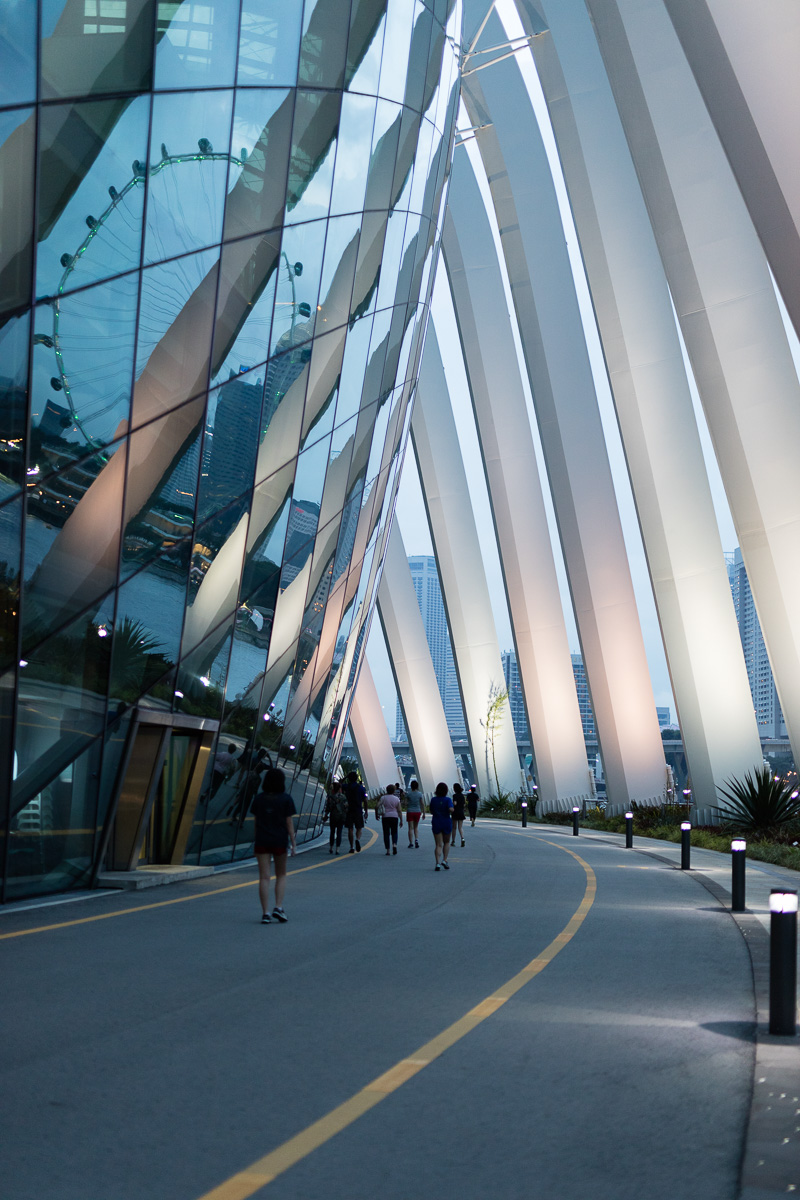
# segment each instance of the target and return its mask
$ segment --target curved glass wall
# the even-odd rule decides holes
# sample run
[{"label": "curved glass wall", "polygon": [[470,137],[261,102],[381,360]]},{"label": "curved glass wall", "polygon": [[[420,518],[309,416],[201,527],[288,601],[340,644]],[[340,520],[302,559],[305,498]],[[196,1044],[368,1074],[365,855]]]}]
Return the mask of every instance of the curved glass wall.
[{"label": "curved glass wall", "polygon": [[287,770],[304,839],[320,825],[323,777],[337,757],[373,603],[405,442],[436,257],[457,96],[457,0],[203,0],[11,0],[0,12],[0,571],[5,603],[0,628],[0,824],[4,900],[88,884],[99,869],[148,862],[219,863],[251,854],[253,829],[247,811],[262,770],[270,761]]}]

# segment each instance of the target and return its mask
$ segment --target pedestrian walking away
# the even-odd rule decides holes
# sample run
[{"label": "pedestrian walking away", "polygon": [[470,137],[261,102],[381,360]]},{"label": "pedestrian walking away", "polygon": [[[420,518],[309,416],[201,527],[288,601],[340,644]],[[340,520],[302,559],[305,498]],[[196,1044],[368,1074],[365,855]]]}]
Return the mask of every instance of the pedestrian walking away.
[{"label": "pedestrian walking away", "polygon": [[435,870],[440,871],[440,861],[442,869],[449,870],[448,859],[452,829],[452,818],[453,804],[448,792],[448,786],[442,782],[436,786],[435,793],[430,802],[431,824],[435,842]]},{"label": "pedestrian walking away", "polygon": [[366,790],[359,780],[356,772],[350,772],[347,777],[347,781],[344,791],[347,802],[347,811],[346,822],[350,847],[349,853],[361,852],[360,838],[368,813],[368,799]]},{"label": "pedestrian walking away", "polygon": [[425,805],[423,793],[419,789],[418,781],[412,780],[409,786],[409,791],[406,797],[406,820],[408,835],[408,848],[419,848],[418,835],[418,827],[420,820],[425,820]]},{"label": "pedestrian walking away", "polygon": [[348,803],[339,781],[333,781],[326,803],[325,815],[329,821],[330,832],[329,845],[329,853],[339,854],[341,845],[342,835],[348,812]]},{"label": "pedestrian walking away", "polygon": [[[291,796],[286,791],[286,782],[284,772],[276,768],[269,768],[264,775],[263,789],[253,802],[253,812],[255,819],[255,842],[254,851],[257,859],[259,872],[259,894],[262,910],[262,924],[269,924],[274,920],[284,924],[288,920],[283,907],[286,881],[287,853],[290,845],[292,857],[296,852],[296,836],[293,818],[297,811]],[[269,911],[270,873],[271,861],[275,868],[275,904],[271,916]]]},{"label": "pedestrian walking away", "polygon": [[453,811],[452,824],[451,845],[455,847],[457,837],[460,837],[460,843],[463,848],[466,845],[463,833],[463,825],[465,817],[465,799],[462,786],[458,783],[453,784]]},{"label": "pedestrian walking away", "polygon": [[476,785],[472,784],[467,795],[467,802],[471,825],[475,826],[478,808],[479,798],[476,789]]},{"label": "pedestrian walking away", "polygon": [[395,785],[389,784],[386,788],[385,793],[380,797],[376,811],[382,822],[383,835],[386,855],[390,855],[390,839],[392,844],[391,853],[397,855],[398,827],[402,827],[402,813],[399,795],[396,794]]}]

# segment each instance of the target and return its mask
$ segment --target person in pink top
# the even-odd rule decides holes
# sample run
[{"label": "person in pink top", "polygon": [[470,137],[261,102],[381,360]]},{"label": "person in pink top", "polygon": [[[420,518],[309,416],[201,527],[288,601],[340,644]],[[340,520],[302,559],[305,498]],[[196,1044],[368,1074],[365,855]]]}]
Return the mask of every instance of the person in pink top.
[{"label": "person in pink top", "polygon": [[402,812],[400,798],[396,792],[395,785],[389,784],[378,802],[378,809],[381,816],[386,856],[390,855],[390,837],[392,844],[391,853],[397,854],[398,827],[402,827]]}]

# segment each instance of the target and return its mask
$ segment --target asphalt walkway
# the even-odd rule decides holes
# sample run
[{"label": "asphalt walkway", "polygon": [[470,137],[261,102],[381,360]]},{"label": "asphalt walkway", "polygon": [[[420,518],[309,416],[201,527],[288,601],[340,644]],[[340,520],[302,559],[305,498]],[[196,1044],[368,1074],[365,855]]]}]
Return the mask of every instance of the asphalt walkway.
[{"label": "asphalt walkway", "polygon": [[329,856],[324,844],[291,861],[286,901],[289,924],[261,926],[254,867],[143,894],[119,894],[51,908],[0,913],[2,1176],[3,1200],[232,1200],[279,1195],[286,1200],[419,1200],[433,1197],[563,1200],[737,1200],[757,1059],[757,1015],[750,955],[739,928],[698,875],[679,872],[661,843],[627,852],[618,839],[486,821],[467,831],[467,846],[452,850],[450,872],[433,872],[432,837],[423,825],[421,849],[408,851],[402,829],[399,853],[387,859],[376,840],[360,855]]}]

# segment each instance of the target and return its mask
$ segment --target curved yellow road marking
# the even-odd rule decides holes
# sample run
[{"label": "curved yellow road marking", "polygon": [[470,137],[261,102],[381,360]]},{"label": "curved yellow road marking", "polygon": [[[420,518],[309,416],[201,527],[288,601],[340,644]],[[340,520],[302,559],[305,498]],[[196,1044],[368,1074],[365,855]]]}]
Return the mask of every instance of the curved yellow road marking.
[{"label": "curved yellow road marking", "polygon": [[[0,940],[12,939],[94,922],[146,911],[256,886],[259,880],[255,879],[244,882],[190,895],[104,913],[85,918],[81,918],[0,934]],[[346,860],[348,855],[338,858],[334,856],[318,863],[288,871],[288,875],[299,874]],[[364,849],[371,847],[379,837],[375,830],[369,830],[370,838]]]},{"label": "curved yellow road marking", "polygon": [[346,1101],[268,1154],[202,1196],[199,1200],[246,1200],[352,1124],[453,1046],[505,1004],[511,997],[542,971],[573,938],[585,919],[595,899],[597,883],[593,869],[578,855],[563,845],[547,842],[571,855],[582,867],[586,875],[586,885],[583,898],[565,927],[547,947],[520,971],[449,1027],[367,1085]]}]

